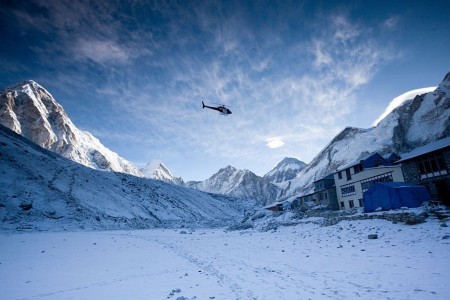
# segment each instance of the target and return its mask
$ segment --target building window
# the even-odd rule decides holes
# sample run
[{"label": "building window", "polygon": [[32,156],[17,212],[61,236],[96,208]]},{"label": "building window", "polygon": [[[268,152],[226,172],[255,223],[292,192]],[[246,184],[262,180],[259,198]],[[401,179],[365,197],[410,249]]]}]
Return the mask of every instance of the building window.
[{"label": "building window", "polygon": [[356,174],[362,171],[363,171],[363,169],[362,164],[358,164],[352,168],[354,168],[354,174]]},{"label": "building window", "polygon": [[354,184],[349,184],[351,185],[346,185],[341,187],[341,192],[343,197],[354,195],[356,194],[355,188]]},{"label": "building window", "polygon": [[352,208],[354,207],[354,202],[355,201],[351,200],[349,202],[349,207]]},{"label": "building window", "polygon": [[338,172],[338,179],[342,179],[342,172],[340,172],[342,171]]},{"label": "building window", "polygon": [[352,179],[350,169],[346,169],[346,175],[347,181],[350,181]]},{"label": "building window", "polygon": [[392,172],[387,172],[389,173],[386,173],[375,176],[362,180],[361,183],[362,192],[364,192],[366,191],[372,186],[376,183],[381,182],[393,182],[393,179]]},{"label": "building window", "polygon": [[359,206],[361,207],[365,206],[363,204],[363,199],[358,199],[359,203]]},{"label": "building window", "polygon": [[340,202],[340,208],[343,209],[345,208],[345,206],[344,202]]},{"label": "building window", "polygon": [[430,154],[419,160],[417,163],[420,175],[421,175],[421,179],[424,179],[448,174],[447,168],[444,160],[441,154]]}]

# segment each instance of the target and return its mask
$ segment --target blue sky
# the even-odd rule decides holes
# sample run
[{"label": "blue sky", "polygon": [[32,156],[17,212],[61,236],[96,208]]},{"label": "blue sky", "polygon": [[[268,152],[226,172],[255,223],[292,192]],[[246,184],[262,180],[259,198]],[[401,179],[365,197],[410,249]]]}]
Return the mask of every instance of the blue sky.
[{"label": "blue sky", "polygon": [[[107,147],[140,166],[153,159],[161,159],[175,176],[188,180],[204,180],[221,168],[231,164],[240,169],[249,169],[261,177],[285,157],[295,157],[307,163],[339,132],[347,126],[367,128],[381,115],[392,99],[410,90],[438,85],[450,68],[450,5],[447,1],[94,1],[2,1],[0,5],[0,88],[31,78],[47,88],[63,107],[76,126],[93,134]],[[202,110],[201,100],[207,103],[219,103],[231,106],[232,116],[224,117],[211,110]]]}]

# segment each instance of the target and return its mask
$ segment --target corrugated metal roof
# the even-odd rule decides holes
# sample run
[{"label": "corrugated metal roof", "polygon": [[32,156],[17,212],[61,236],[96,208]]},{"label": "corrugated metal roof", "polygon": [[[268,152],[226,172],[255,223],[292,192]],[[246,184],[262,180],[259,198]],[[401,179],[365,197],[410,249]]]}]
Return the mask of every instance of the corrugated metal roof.
[{"label": "corrugated metal roof", "polygon": [[406,161],[419,156],[432,152],[448,147],[450,147],[450,137],[449,137],[442,139],[417,148],[414,150],[401,156],[401,158],[398,162]]}]

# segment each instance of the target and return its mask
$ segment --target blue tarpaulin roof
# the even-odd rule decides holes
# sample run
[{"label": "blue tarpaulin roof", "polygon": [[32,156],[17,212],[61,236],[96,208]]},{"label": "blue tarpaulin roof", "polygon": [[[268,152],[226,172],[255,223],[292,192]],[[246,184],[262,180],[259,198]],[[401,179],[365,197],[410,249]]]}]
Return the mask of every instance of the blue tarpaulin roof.
[{"label": "blue tarpaulin roof", "polygon": [[364,193],[363,197],[364,199],[364,212],[372,212],[380,208],[383,210],[397,209],[403,207],[407,207],[411,208],[420,206],[425,201],[430,201],[431,197],[427,189],[423,186],[411,183],[399,182],[390,182],[388,183],[376,183]]}]

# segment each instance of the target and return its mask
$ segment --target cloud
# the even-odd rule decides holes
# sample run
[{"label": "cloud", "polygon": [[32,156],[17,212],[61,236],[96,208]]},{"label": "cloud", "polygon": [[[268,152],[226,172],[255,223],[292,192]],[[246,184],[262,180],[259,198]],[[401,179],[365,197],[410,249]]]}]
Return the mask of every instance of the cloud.
[{"label": "cloud", "polygon": [[[345,14],[325,14],[320,18],[311,18],[301,5],[294,7],[273,3],[271,8],[235,1],[193,3],[158,1],[130,2],[125,5],[107,1],[99,3],[74,1],[44,1],[42,5],[48,12],[48,18],[30,13],[21,19],[29,26],[51,33],[50,45],[45,45],[42,57],[58,60],[58,69],[54,78],[60,81],[61,90],[68,86],[82,94],[84,113],[79,119],[96,119],[97,111],[88,117],[91,104],[104,105],[102,120],[116,113],[121,126],[109,127],[99,121],[83,128],[100,134],[112,144],[118,141],[138,145],[164,160],[164,155],[183,156],[187,153],[213,157],[227,164],[233,159],[271,162],[279,155],[301,155],[304,160],[311,159],[325,143],[345,125],[346,117],[357,108],[356,90],[370,81],[381,65],[391,57],[384,46],[374,39],[371,29],[353,21]],[[201,109],[201,100],[230,105],[233,113],[230,117],[221,117],[216,112]],[[60,58],[50,54],[51,49],[59,49]],[[108,129],[121,131],[108,134]]]},{"label": "cloud", "polygon": [[[260,142],[265,140],[265,147],[293,152],[301,151],[309,160],[335,134],[346,125],[346,116],[356,109],[355,90],[369,82],[382,64],[390,60],[390,54],[370,35],[370,30],[352,22],[344,16],[332,18],[308,40],[297,43],[288,43],[280,37],[277,42],[290,59],[295,56],[305,58],[295,62],[285,60],[269,42],[255,52],[243,43],[246,35],[241,36],[233,30],[247,30],[238,26],[217,27],[204,25],[204,30],[211,32],[222,31],[222,37],[202,42],[199,53],[186,56],[173,56],[164,60],[164,66],[177,66],[166,69],[170,75],[167,85],[173,88],[161,104],[142,98],[144,105],[123,105],[136,110],[133,114],[140,115],[140,122],[149,122],[164,129],[164,135],[174,143],[184,142],[184,149],[195,149],[223,159],[253,157],[263,159],[274,154],[257,147]],[[233,105],[233,115],[227,118],[220,117],[214,111],[202,111],[198,105],[202,99]],[[240,38],[233,49],[224,46],[231,37]],[[143,94],[156,96],[152,87],[148,86],[148,90],[140,89]],[[297,149],[310,149],[309,153]],[[317,147],[305,147],[306,143]],[[223,22],[219,22],[214,25],[219,26]],[[260,39],[256,34],[253,39]],[[255,67],[262,63],[261,68]]]},{"label": "cloud", "polygon": [[412,99],[418,95],[434,91],[437,87],[427,87],[425,88],[417,89],[409,91],[395,98],[391,101],[386,109],[372,124],[372,126],[377,126],[380,121],[382,120],[390,113],[396,108],[402,104],[406,101]]},{"label": "cloud", "polygon": [[314,43],[314,51],[313,55],[315,56],[314,64],[316,68],[320,68],[324,66],[326,66],[332,63],[332,59],[330,55],[326,52],[324,48],[323,41],[315,40]]},{"label": "cloud", "polygon": [[74,50],[76,55],[90,59],[98,63],[125,63],[129,60],[130,56],[126,49],[113,41],[106,41],[82,38],[77,42],[77,46]]},{"label": "cloud", "polygon": [[395,29],[400,21],[400,18],[397,16],[392,16],[387,19],[382,23],[382,27],[386,29]]},{"label": "cloud", "polygon": [[[79,59],[88,59],[104,68],[111,64],[112,66],[129,63],[133,59],[143,56],[151,55],[153,47],[159,47],[158,43],[154,40],[152,34],[146,33],[144,29],[140,27],[130,30],[127,25],[137,20],[129,21],[135,17],[135,12],[142,8],[138,2],[129,2],[123,5],[112,1],[103,2],[95,1],[71,1],[67,0],[55,1],[38,1],[31,1],[27,4],[18,4],[11,14],[17,21],[22,34],[29,34],[30,48],[44,64],[51,66],[58,65],[59,69],[70,67],[78,67]],[[146,43],[142,43],[144,35]]]},{"label": "cloud", "polygon": [[347,17],[343,14],[336,14],[331,16],[331,24],[333,28],[333,33],[334,41],[346,42],[357,37],[362,33],[359,27],[353,23],[351,23]]},{"label": "cloud", "polygon": [[364,31],[358,25],[354,25],[348,21],[344,16],[333,17],[332,26],[322,31],[313,41],[314,45],[312,49],[312,54],[314,58],[314,66],[321,76],[333,76],[335,81],[340,81],[346,88],[355,89],[368,82],[376,72],[378,66],[384,62],[390,60],[392,56],[388,51],[376,42],[375,38],[371,37],[369,28]]},{"label": "cloud", "polygon": [[265,139],[266,143],[266,146],[272,149],[280,148],[281,147],[285,145],[285,143],[282,138],[283,137],[271,137],[273,138],[269,138]]}]

